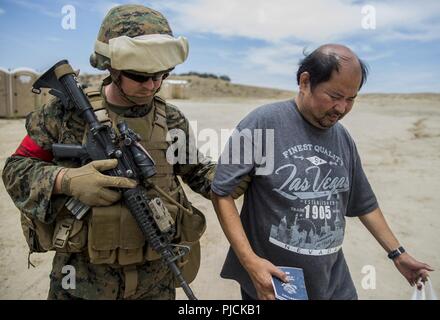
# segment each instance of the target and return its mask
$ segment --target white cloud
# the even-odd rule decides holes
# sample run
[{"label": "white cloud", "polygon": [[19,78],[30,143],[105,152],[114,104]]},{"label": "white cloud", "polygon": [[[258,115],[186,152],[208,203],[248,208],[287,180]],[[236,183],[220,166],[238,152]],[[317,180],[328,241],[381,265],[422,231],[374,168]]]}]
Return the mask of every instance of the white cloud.
[{"label": "white cloud", "polygon": [[440,12],[440,2],[436,0],[423,0],[423,5],[419,2],[405,0],[401,1],[367,1],[369,5],[375,7],[377,28],[373,31],[362,29],[362,21],[365,16],[362,12],[362,8],[367,2],[363,3],[344,0],[327,1],[323,0],[296,1],[286,0],[237,0],[193,0],[184,2],[170,1],[163,5],[175,13],[172,23],[182,32],[211,33],[227,37],[238,36],[275,42],[287,39],[292,39],[315,43],[338,41],[353,36],[367,37],[371,36],[384,40],[394,37],[416,40],[432,40],[440,37],[440,22],[437,18]]},{"label": "white cloud", "polygon": [[128,0],[121,0],[117,2],[113,0],[90,0],[85,3],[78,4],[85,8],[91,11],[98,12],[103,18],[107,14],[109,10],[116,6],[127,4],[140,4],[161,12],[169,7],[163,4],[163,0],[138,1]]},{"label": "white cloud", "polygon": [[48,9],[48,5],[40,4],[26,0],[13,0],[11,2],[24,8],[30,10],[35,11],[44,15],[55,18],[59,18],[61,15],[61,6],[59,10],[60,11],[55,11]]},{"label": "white cloud", "polygon": [[[277,43],[259,48],[250,48],[246,53],[242,60],[247,62],[243,67],[249,70],[256,68],[269,74],[284,76],[290,76],[294,75],[297,69],[299,61],[304,57],[304,53],[309,53],[315,49],[315,46],[306,47],[284,43]],[[375,61],[391,57],[395,54],[390,50],[378,52],[373,48],[369,46],[365,47],[349,46],[356,53],[368,64]]]},{"label": "white cloud", "polygon": [[245,59],[247,63],[252,64],[248,68],[257,68],[266,73],[279,75],[290,76],[295,73],[298,62],[303,55],[303,46],[291,45],[286,43],[282,43],[260,48],[250,48],[247,53]]},{"label": "white cloud", "polygon": [[440,14],[440,1],[426,0],[422,3],[405,0],[400,2],[393,1],[376,4],[377,18],[377,39],[382,41],[399,40],[431,41],[440,38],[440,22],[438,18]]},{"label": "white cloud", "polygon": [[60,42],[63,40],[60,38],[51,36],[47,36],[46,38],[45,36],[45,40],[49,41],[50,42]]},{"label": "white cloud", "polygon": [[359,50],[361,50],[366,53],[370,53],[374,52],[374,50],[372,46],[368,44],[364,44],[364,43],[360,45],[359,46]]},{"label": "white cloud", "polygon": [[431,26],[421,26],[410,31],[396,31],[392,30],[383,34],[377,38],[378,40],[387,41],[393,40],[412,41],[421,41],[423,42],[436,40],[440,38],[440,25],[435,25]]},{"label": "white cloud", "polygon": [[180,29],[191,32],[205,32],[228,36],[239,36],[264,40],[270,42],[276,42],[284,39],[291,38],[306,41],[320,42],[334,39],[342,35],[348,35],[361,28],[360,21],[361,14],[360,9],[354,6],[348,6],[339,1],[334,2],[311,0],[304,2],[285,0],[270,1],[260,0],[244,0],[240,1],[226,0],[219,2],[215,0],[195,0],[190,2],[171,4],[170,9],[176,10],[176,18],[174,22]]},{"label": "white cloud", "polygon": [[380,60],[391,57],[394,55],[394,52],[390,50],[391,51],[379,52],[374,53],[372,52],[367,54],[363,54],[361,58],[363,60],[367,62],[368,63],[375,61]]},{"label": "white cloud", "polygon": [[121,5],[122,3],[111,2],[105,1],[100,1],[95,4],[95,8],[93,8],[97,11],[104,17],[108,12],[111,8]]},{"label": "white cloud", "polygon": [[372,73],[366,85],[362,90],[364,92],[385,92],[404,93],[427,92],[433,92],[440,93],[440,89],[438,85],[440,79],[438,75],[435,71],[430,71],[425,69],[421,70],[415,70],[410,68],[410,69],[391,71]]},{"label": "white cloud", "polygon": [[110,0],[90,0],[86,2],[85,1],[71,0],[56,0],[55,5],[53,0],[47,0],[36,3],[29,0],[8,0],[8,1],[21,7],[35,11],[51,17],[58,17],[62,16],[61,11],[62,7],[66,5],[70,5],[74,6],[77,10],[77,12],[81,10],[86,10],[94,12],[98,12],[103,18],[110,9],[116,6],[126,3],[131,3],[134,1],[126,0],[121,0],[121,2],[117,2]]},{"label": "white cloud", "polygon": [[[382,44],[391,40],[407,40],[428,41],[440,38],[440,20],[436,18],[440,13],[440,0],[425,0],[422,5],[418,2],[403,0],[376,1],[322,0],[294,1],[288,0],[224,0],[220,2],[216,0],[191,0],[183,2],[174,0],[165,3],[161,6],[173,14],[169,18],[174,31],[178,29],[178,33],[213,34],[223,37],[242,37],[264,41],[262,47],[247,49],[243,57],[235,56],[230,59],[237,61],[243,58],[248,69],[257,68],[270,74],[286,76],[294,74],[299,60],[303,57],[302,52],[304,44],[312,50],[320,44],[332,42],[346,43],[366,61],[371,62],[391,57],[395,54],[392,50],[376,51]],[[361,9],[367,4],[374,7],[376,14],[376,30],[366,30],[362,28],[362,22],[365,16]]]}]

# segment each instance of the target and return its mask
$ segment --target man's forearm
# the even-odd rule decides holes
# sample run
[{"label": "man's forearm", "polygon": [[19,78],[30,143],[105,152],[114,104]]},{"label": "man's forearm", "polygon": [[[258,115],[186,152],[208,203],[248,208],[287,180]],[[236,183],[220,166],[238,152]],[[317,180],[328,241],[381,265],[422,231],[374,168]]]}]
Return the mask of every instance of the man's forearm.
[{"label": "man's forearm", "polygon": [[241,263],[245,268],[249,261],[256,257],[254,252],[251,247],[242,225],[237,208],[235,204],[234,199],[230,196],[222,197],[212,193],[212,198],[213,204],[222,228],[233,249]]},{"label": "man's forearm", "polygon": [[392,232],[385,219],[379,207],[373,211],[367,214],[360,216],[359,218],[364,225],[376,239],[384,249],[388,252],[392,251],[399,247],[399,242]]}]

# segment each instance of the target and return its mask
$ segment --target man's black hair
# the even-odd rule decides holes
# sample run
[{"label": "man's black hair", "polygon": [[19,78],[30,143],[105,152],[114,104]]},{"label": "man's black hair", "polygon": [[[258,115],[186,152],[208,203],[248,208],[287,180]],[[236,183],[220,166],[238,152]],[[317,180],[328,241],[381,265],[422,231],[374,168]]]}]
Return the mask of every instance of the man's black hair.
[{"label": "man's black hair", "polygon": [[[297,82],[299,86],[300,80],[300,75],[304,72],[308,72],[310,76],[310,80],[311,90],[312,90],[319,84],[326,81],[330,80],[333,71],[339,72],[340,67],[340,63],[339,59],[344,59],[344,57],[335,54],[329,53],[331,54],[324,53],[318,49],[305,56],[305,58],[301,60],[299,64],[299,68],[297,72]],[[362,60],[357,57],[360,64],[362,75],[361,83],[359,89],[360,90],[367,80],[368,71],[368,67]]]}]

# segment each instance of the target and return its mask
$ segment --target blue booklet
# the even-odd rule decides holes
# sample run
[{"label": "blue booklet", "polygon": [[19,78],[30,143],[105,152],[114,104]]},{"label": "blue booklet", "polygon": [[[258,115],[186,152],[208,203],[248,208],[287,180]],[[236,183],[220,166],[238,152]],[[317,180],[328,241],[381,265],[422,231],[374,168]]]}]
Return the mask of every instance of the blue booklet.
[{"label": "blue booklet", "polygon": [[276,299],[281,300],[308,300],[307,290],[306,290],[303,270],[299,268],[289,267],[277,267],[281,270],[287,275],[289,282],[285,283],[276,277],[272,276],[272,282],[274,289]]}]

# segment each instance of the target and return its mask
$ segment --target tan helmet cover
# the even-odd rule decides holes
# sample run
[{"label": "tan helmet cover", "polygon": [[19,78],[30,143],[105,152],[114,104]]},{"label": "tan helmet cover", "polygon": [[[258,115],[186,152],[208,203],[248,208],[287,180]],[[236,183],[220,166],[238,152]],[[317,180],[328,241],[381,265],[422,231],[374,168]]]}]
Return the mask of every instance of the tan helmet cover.
[{"label": "tan helmet cover", "polygon": [[189,50],[188,42],[186,38],[181,36],[177,38],[166,34],[150,34],[138,36],[133,38],[125,36],[110,39],[108,44],[97,40],[95,43],[95,52],[100,54],[110,59],[112,68],[118,70],[132,70],[147,73],[156,73],[173,68],[177,65],[183,63],[187,58]]}]

